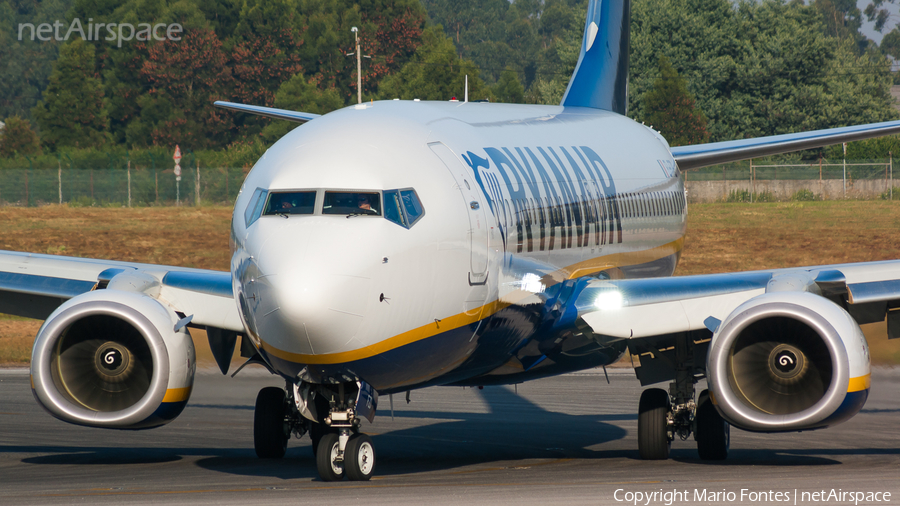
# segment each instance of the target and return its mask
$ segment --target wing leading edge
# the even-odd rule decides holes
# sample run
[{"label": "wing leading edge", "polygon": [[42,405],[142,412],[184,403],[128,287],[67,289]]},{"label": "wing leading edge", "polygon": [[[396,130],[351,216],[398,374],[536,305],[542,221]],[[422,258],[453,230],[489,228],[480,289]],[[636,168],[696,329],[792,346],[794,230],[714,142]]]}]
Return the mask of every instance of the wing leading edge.
[{"label": "wing leading edge", "polygon": [[143,293],[168,303],[182,313],[193,316],[192,325],[209,326],[237,332],[244,331],[233,296],[231,274],[226,272],[126,262],[13,252],[0,252],[0,313],[44,319],[66,300],[91,291],[108,288]]},{"label": "wing leading edge", "polygon": [[846,303],[848,311],[860,323],[883,322],[890,302],[900,301],[900,260],[736,273],[610,281],[595,280],[586,284],[575,303],[579,320],[589,326],[594,333],[608,339],[635,339],[708,328],[715,325],[709,318],[720,322],[741,304],[758,295],[778,291],[809,292]]},{"label": "wing leading edge", "polygon": [[841,143],[900,133],[900,120],[869,124],[755,138],[695,145],[672,147],[671,152],[681,170],[693,169],[717,164],[826,146]]}]

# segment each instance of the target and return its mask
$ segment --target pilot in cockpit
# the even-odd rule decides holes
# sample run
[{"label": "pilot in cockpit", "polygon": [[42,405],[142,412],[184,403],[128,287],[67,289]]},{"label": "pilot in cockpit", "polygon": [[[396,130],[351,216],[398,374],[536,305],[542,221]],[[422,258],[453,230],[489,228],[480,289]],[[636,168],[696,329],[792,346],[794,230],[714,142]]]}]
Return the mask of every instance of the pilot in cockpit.
[{"label": "pilot in cockpit", "polygon": [[365,194],[358,194],[358,208],[364,211],[364,213],[369,214],[376,212],[373,208],[370,200],[370,196]]}]

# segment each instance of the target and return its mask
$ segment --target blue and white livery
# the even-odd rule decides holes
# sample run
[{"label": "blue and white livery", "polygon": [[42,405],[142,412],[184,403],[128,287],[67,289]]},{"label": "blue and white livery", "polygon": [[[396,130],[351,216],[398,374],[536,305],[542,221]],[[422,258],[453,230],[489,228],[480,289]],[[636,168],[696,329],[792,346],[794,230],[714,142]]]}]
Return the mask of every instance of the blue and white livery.
[{"label": "blue and white livery", "polygon": [[[900,121],[672,149],[659,133],[626,118],[629,0],[590,1],[581,57],[561,106],[545,106],[455,102],[385,101],[356,105],[322,116],[240,104],[217,103],[229,109],[303,123],[270,148],[249,173],[235,204],[231,234],[233,253],[230,273],[12,252],[0,253],[0,311],[46,319],[35,341],[31,367],[35,397],[54,417],[92,427],[139,429],[165,424],[179,414],[190,396],[195,364],[189,328],[204,328],[223,374],[239,341],[242,356],[285,379],[285,388],[266,388],[258,394],[254,426],[255,449],[260,457],[282,457],[291,434],[311,436],[321,478],[369,480],[375,469],[375,447],[359,426],[377,413],[378,396],[430,386],[507,384],[610,364],[627,350],[641,359],[635,373],[644,386],[669,381],[669,389],[649,388],[640,396],[638,444],[642,459],[667,459],[671,440],[693,434],[703,459],[725,459],[731,425],[750,431],[779,432],[825,428],[850,418],[863,407],[869,388],[869,355],[859,324],[887,320],[890,337],[900,336],[900,262],[865,263],[672,278],[683,249],[687,208],[682,170],[724,162],[900,132]],[[705,377],[710,389],[697,393],[693,385]]]}]

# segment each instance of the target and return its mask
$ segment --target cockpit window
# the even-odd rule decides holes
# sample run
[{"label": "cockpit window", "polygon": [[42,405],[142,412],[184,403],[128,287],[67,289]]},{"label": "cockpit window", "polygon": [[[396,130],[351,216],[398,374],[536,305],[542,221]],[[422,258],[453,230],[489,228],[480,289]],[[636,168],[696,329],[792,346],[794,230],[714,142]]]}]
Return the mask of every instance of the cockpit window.
[{"label": "cockpit window", "polygon": [[408,227],[402,207],[398,190],[388,190],[384,192],[384,214],[385,218],[404,227],[408,228]]},{"label": "cockpit window", "polygon": [[410,226],[412,226],[420,218],[424,211],[415,191],[413,190],[401,190],[400,192],[404,210],[405,210]]},{"label": "cockpit window", "polygon": [[327,214],[350,215],[364,215],[381,216],[381,209],[380,194],[377,192],[338,192],[325,191],[322,214]]},{"label": "cockpit window", "polygon": [[385,204],[384,213],[385,218],[397,224],[406,228],[410,228],[421,218],[424,213],[424,209],[414,189],[403,189],[401,190],[387,190],[383,192]]},{"label": "cockpit window", "polygon": [[251,198],[248,206],[245,211],[245,226],[248,227],[260,217],[263,205],[266,200],[267,191],[261,188],[257,188]]},{"label": "cockpit window", "polygon": [[271,193],[268,200],[264,213],[265,215],[288,214],[314,214],[316,195],[316,191],[303,191],[301,192],[287,192]]}]

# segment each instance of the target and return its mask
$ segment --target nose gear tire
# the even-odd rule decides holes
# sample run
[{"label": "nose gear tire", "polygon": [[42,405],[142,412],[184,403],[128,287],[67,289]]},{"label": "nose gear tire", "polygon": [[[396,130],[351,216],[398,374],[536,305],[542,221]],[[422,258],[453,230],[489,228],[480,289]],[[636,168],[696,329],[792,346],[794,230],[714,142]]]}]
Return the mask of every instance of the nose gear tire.
[{"label": "nose gear tire", "polygon": [[354,481],[367,481],[372,477],[374,470],[376,461],[374,446],[370,437],[365,434],[356,434],[350,438],[347,444],[344,455],[344,468],[349,480]]},{"label": "nose gear tire", "polygon": [[344,464],[340,459],[339,436],[334,433],[329,433],[322,436],[319,442],[316,458],[317,469],[321,479],[327,482],[343,480],[344,474]]}]

